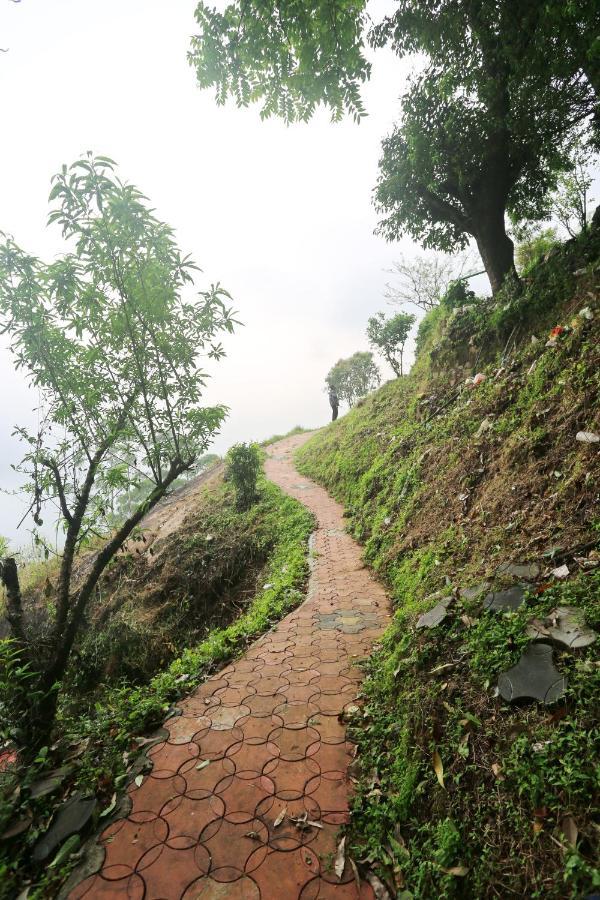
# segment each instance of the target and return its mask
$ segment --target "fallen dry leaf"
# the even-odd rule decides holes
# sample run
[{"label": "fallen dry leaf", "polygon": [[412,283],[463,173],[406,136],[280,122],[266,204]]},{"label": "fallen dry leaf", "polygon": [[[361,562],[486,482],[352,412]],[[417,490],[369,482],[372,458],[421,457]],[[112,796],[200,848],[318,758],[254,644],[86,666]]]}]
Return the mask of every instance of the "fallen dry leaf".
[{"label": "fallen dry leaf", "polygon": [[254,831],[250,831],[244,834],[244,836],[252,840],[257,841],[261,843],[263,843],[262,837],[261,836],[258,832]]},{"label": "fallen dry leaf", "polygon": [[560,824],[560,828],[565,839],[572,848],[575,848],[578,836],[578,829],[574,819],[570,814],[563,816]]},{"label": "fallen dry leaf", "polygon": [[33,820],[33,816],[30,814],[27,816],[18,820],[9,826],[0,836],[0,840],[5,840],[20,835],[29,828]]},{"label": "fallen dry leaf", "polygon": [[273,824],[273,828],[277,828],[283,821],[287,813],[287,806],[285,806],[277,817],[274,821]]},{"label": "fallen dry leaf", "polygon": [[118,793],[114,792],[111,799],[110,804],[101,812],[99,817],[102,818],[108,815],[115,809],[117,801],[117,794]]},{"label": "fallen dry leaf", "polygon": [[156,737],[135,737],[132,739],[138,749],[148,744],[157,743],[160,739]]},{"label": "fallen dry leaf", "polygon": [[357,896],[360,896],[361,890],[360,882],[360,878],[357,867],[353,859],[349,857],[349,861],[353,872],[357,893]]},{"label": "fallen dry leaf", "polygon": [[501,773],[501,766],[497,763],[493,763],[491,766],[492,771],[495,777],[499,780],[504,780],[504,778]]},{"label": "fallen dry leaf", "polygon": [[436,749],[433,754],[433,767],[438,781],[441,787],[444,788],[444,771],[442,761],[438,751]]},{"label": "fallen dry leaf", "polygon": [[366,878],[373,890],[376,900],[391,900],[390,895],[386,887],[374,873],[368,871]]},{"label": "fallen dry leaf", "polygon": [[456,866],[448,868],[441,869],[447,874],[452,875],[458,877],[463,877],[467,875],[469,868],[464,866]]},{"label": "fallen dry leaf", "polygon": [[346,839],[344,836],[338,844],[334,866],[334,870],[337,877],[341,880],[345,865],[345,845]]},{"label": "fallen dry leaf", "polygon": [[453,663],[447,663],[438,666],[430,670],[430,674],[437,674],[441,672],[446,671],[449,669],[454,668],[455,664]]},{"label": "fallen dry leaf", "polygon": [[317,823],[308,820],[308,814],[305,810],[305,812],[297,816],[287,816],[294,824],[298,830],[303,832],[308,830],[312,827],[323,827]]},{"label": "fallen dry leaf", "polygon": [[405,886],[405,881],[403,872],[400,866],[396,864],[393,868],[394,880],[395,886],[398,891],[404,890]]}]

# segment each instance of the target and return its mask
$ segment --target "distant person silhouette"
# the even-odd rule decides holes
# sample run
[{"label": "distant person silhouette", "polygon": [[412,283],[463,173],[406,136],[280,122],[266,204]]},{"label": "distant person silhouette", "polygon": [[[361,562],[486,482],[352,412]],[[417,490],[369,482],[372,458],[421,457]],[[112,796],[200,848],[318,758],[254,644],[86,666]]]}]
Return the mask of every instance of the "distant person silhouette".
[{"label": "distant person silhouette", "polygon": [[339,401],[337,393],[334,387],[329,387],[329,401],[331,406],[332,412],[332,421],[334,421],[338,418]]}]

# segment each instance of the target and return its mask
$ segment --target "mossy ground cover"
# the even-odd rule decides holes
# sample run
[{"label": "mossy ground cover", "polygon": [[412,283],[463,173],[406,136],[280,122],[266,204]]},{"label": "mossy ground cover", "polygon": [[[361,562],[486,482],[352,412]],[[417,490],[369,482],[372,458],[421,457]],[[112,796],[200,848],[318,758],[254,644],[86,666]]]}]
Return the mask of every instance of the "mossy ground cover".
[{"label": "mossy ground cover", "polygon": [[[553,294],[550,314],[525,317],[536,341],[524,330],[517,346],[504,356],[496,320],[478,326],[477,342],[486,328],[488,367],[477,366],[487,377],[477,386],[464,385],[463,357],[457,354],[460,377],[443,379],[434,350],[442,344],[446,361],[451,361],[454,314],[438,310],[413,375],[387,384],[354,410],[316,435],[297,454],[299,469],[326,486],[347,508],[349,531],[365,545],[365,557],[389,587],[396,609],[394,622],[368,666],[363,715],[354,732],[359,745],[360,773],[350,838],[354,858],[375,867],[394,893],[407,897],[581,897],[597,889],[598,822],[593,818],[598,786],[596,731],[599,678],[597,645],[572,653],[555,652],[555,663],[569,681],[565,701],[548,708],[535,703],[510,706],[494,694],[499,672],[516,663],[525,643],[525,621],[564,603],[583,608],[590,626],[600,628],[600,577],[592,567],[599,534],[600,454],[596,446],[575,441],[577,431],[600,431],[600,315],[595,297],[596,264],[588,254],[579,277],[558,268],[549,283],[570,286],[567,302],[557,305]],[[459,600],[458,589],[490,579],[500,586],[512,580],[495,574],[501,562],[539,562],[543,572],[521,611],[510,615],[483,613],[480,600]],[[451,617],[432,631],[415,631],[416,617],[448,593],[457,597]],[[566,561],[572,574],[566,583],[555,583],[548,570]],[[549,324],[570,326],[551,347],[545,347]],[[542,288],[550,276],[541,265],[526,289]],[[584,305],[593,308],[594,320],[575,315]],[[561,253],[574,255],[582,249],[576,242]]]},{"label": "mossy ground cover", "polygon": [[[186,524],[183,541],[191,554],[198,552],[195,578],[202,579],[202,571],[219,552],[223,555],[236,536],[245,535],[245,549],[253,548],[246,562],[254,574],[255,588],[238,610],[229,610],[227,624],[211,626],[203,640],[192,642],[165,667],[157,669],[150,678],[137,682],[129,678],[103,678],[94,690],[82,691],[76,670],[70,673],[59,711],[54,745],[43,749],[36,760],[24,771],[18,770],[5,773],[0,781],[0,834],[17,821],[31,818],[31,823],[19,837],[0,841],[0,897],[13,899],[25,885],[29,888],[28,898],[52,898],[78,859],[78,846],[42,869],[31,866],[31,850],[42,833],[46,830],[59,803],[78,790],[95,794],[98,799],[97,815],[111,806],[114,793],[118,795],[143,762],[139,748],[144,736],[163,722],[174,702],[227,662],[241,654],[248,644],[301,602],[308,572],[308,539],[314,523],[306,509],[262,478],[259,501],[247,512],[235,511],[233,493],[227,485],[218,488],[195,531]],[[72,768],[56,792],[37,800],[31,799],[30,784],[66,761]],[[15,674],[5,664],[0,682],[0,703],[7,700],[6,692],[15,689]],[[259,569],[251,564],[259,558],[261,562]]]}]

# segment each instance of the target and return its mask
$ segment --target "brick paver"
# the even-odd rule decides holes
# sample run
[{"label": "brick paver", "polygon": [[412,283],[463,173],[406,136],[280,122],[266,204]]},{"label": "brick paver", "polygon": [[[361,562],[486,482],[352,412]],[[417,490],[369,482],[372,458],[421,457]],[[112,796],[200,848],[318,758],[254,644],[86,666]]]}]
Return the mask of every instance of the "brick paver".
[{"label": "brick paver", "polygon": [[316,514],[313,569],[306,602],[255,643],[243,657],[211,678],[180,704],[182,715],[167,721],[168,740],[149,751],[154,767],[139,787],[130,786],[131,810],[128,816],[110,825],[99,838],[105,852],[102,868],[72,891],[69,898],[118,898],[138,900],[363,900],[374,896],[367,883],[358,887],[348,861],[340,880],[334,873],[333,865],[340,827],[348,821],[352,782],[347,775],[354,748],[346,739],[344,710],[355,704],[362,674],[356,663],[365,657],[389,620],[390,608],[385,592],[364,567],[358,545],[345,533],[341,507],[321,488],[296,472],[291,454],[308,436],[300,434],[271,446],[266,466],[267,476]]}]

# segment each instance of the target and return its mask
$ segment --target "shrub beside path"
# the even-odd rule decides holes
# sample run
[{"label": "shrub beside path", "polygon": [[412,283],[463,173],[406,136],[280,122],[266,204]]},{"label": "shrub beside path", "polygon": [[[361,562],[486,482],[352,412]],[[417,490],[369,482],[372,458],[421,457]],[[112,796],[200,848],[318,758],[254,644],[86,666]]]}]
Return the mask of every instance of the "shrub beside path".
[{"label": "shrub beside path", "polygon": [[317,523],[313,546],[313,563],[307,600],[258,641],[238,660],[213,676],[179,704],[183,714],[164,723],[169,739],[148,751],[153,767],[140,784],[129,786],[131,808],[128,816],[109,825],[98,840],[105,853],[102,867],[70,892],[71,900],[109,898],[143,900],[371,900],[373,893],[368,884],[357,885],[352,867],[347,860],[340,878],[333,871],[340,829],[348,820],[352,782],[347,775],[354,748],[346,739],[345,710],[354,705],[362,677],[357,662],[367,656],[389,620],[391,607],[385,593],[362,563],[360,547],[345,533],[341,507],[321,488],[299,474],[293,466],[292,452],[310,436],[302,433],[268,447],[267,477],[314,512]]}]

